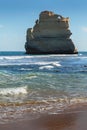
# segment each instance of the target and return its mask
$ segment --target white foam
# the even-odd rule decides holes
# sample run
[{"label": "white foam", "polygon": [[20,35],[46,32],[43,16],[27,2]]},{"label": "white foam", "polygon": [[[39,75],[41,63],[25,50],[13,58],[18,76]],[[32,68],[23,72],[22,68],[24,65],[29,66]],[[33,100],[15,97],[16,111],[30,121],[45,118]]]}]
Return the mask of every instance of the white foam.
[{"label": "white foam", "polygon": [[[31,55],[17,56],[0,56],[0,59],[3,60],[3,59],[10,60],[14,60],[21,59],[30,58],[28,59],[33,58],[45,58],[49,57],[47,58],[52,57],[59,57],[63,56],[61,57],[70,56],[79,56],[77,54],[75,55],[66,55],[60,54],[62,55],[58,55],[54,54],[56,55],[34,55],[36,56]],[[79,55],[80,55],[80,54],[79,53]]]},{"label": "white foam", "polygon": [[72,104],[77,103],[82,103],[87,102],[87,97],[83,97],[81,98],[74,98],[70,100],[71,105]]},{"label": "white foam", "polygon": [[49,65],[45,66],[42,66],[38,68],[40,69],[50,69],[55,68],[53,66]]},{"label": "white foam", "polygon": [[12,60],[23,59],[28,58],[32,58],[34,56],[0,56],[1,61],[2,59],[5,60],[3,59],[8,60]]},{"label": "white foam", "polygon": [[80,56],[84,55],[80,53],[79,56]]},{"label": "white foam", "polygon": [[34,63],[37,64],[42,65],[42,66],[38,68],[40,69],[51,69],[55,67],[56,65],[56,67],[60,67],[62,65],[58,63],[60,62],[37,62],[39,63]]},{"label": "white foam", "polygon": [[52,64],[57,67],[61,66],[62,65],[57,62],[56,62],[52,63]]},{"label": "white foam", "polygon": [[27,86],[23,86],[25,87],[12,88],[0,88],[0,95],[16,95],[23,94],[27,94]]},{"label": "white foam", "polygon": [[36,62],[33,64],[42,65],[47,65],[52,63],[54,62]]},{"label": "white foam", "polygon": [[58,63],[60,62],[54,62],[50,61],[52,62],[36,62],[33,64],[44,65],[50,65],[48,64],[52,65],[51,64],[55,66],[60,66],[62,65]]},{"label": "white foam", "polygon": [[19,70],[31,70],[33,69],[27,68],[22,68]]}]

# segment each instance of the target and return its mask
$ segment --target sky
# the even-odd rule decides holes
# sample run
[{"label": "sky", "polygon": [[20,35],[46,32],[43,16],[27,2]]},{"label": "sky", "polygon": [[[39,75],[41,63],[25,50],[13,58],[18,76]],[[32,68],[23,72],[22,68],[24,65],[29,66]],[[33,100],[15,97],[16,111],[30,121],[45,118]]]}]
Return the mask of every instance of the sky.
[{"label": "sky", "polygon": [[69,27],[72,33],[71,39],[72,39],[78,51],[87,51],[87,0],[0,0],[0,51],[25,51],[24,47],[26,40],[26,34],[27,28],[30,28],[34,26],[36,19],[40,18],[39,17],[40,12],[47,10],[49,11],[53,11],[54,13],[62,15],[64,17],[69,17],[70,19]]}]

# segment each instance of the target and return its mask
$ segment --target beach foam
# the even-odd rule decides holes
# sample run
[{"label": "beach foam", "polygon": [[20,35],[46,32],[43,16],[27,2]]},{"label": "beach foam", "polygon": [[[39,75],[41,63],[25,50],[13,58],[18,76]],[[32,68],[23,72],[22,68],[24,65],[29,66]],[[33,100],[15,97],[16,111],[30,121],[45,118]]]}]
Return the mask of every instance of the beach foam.
[{"label": "beach foam", "polygon": [[6,95],[4,96],[9,95],[16,95],[23,94],[27,94],[27,86],[22,86],[24,87],[12,88],[0,88],[0,95]]},{"label": "beach foam", "polygon": [[38,68],[40,69],[50,69],[55,68],[53,66],[49,65],[45,66],[42,66]]}]

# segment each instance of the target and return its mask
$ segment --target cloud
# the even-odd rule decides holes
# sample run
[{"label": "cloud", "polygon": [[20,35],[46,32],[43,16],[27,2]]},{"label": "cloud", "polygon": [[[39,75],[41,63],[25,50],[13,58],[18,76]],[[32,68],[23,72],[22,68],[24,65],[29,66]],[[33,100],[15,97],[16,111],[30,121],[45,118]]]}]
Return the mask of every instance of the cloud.
[{"label": "cloud", "polygon": [[87,27],[82,27],[82,30],[85,32],[87,32]]}]

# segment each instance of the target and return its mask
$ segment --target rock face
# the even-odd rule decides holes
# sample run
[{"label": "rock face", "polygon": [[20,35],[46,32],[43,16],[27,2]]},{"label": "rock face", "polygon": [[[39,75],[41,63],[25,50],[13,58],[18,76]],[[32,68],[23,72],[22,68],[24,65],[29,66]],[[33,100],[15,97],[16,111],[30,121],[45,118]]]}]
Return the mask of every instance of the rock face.
[{"label": "rock face", "polygon": [[39,20],[36,20],[35,26],[33,28],[29,28],[27,31],[25,47],[26,51],[26,53],[31,54],[74,54],[78,53],[71,39],[70,38],[71,34],[72,34],[70,30],[69,29],[69,18],[65,18],[60,15],[54,14],[53,12],[49,11],[43,11],[45,12],[41,12],[39,16]]}]

